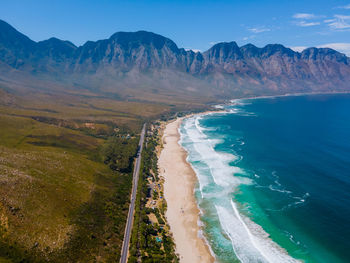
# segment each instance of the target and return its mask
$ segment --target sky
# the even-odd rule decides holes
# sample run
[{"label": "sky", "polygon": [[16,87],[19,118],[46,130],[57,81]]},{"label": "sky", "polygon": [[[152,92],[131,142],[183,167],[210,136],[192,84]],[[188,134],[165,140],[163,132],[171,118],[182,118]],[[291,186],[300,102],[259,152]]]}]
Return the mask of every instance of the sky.
[{"label": "sky", "polygon": [[326,0],[226,0],[207,1],[181,0],[176,1],[158,0],[141,0],[137,1],[121,0],[94,0],[1,0],[0,18],[13,26],[21,32],[37,42],[54,36],[63,40],[68,40],[79,46],[89,40],[93,41],[110,37],[114,33],[120,31],[132,31],[145,30],[154,32],[170,38],[180,47],[202,51],[209,49],[212,45],[218,42],[236,41],[240,46],[249,43],[261,47],[271,43],[279,43],[299,51],[307,47],[331,47],[350,56],[350,1]]}]

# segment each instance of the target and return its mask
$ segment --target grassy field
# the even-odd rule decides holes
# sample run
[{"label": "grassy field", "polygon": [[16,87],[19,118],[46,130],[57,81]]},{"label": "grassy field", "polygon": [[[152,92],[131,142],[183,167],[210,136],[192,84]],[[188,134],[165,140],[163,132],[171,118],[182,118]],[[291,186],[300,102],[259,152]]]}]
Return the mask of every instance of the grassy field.
[{"label": "grassy field", "polygon": [[95,261],[99,258],[114,261],[118,256],[128,205],[128,195],[131,183],[131,175],[127,173],[120,173],[112,170],[102,162],[103,158],[100,148],[104,145],[106,140],[89,135],[82,131],[70,129],[36,121],[29,117],[22,117],[0,114],[0,258],[20,262],[25,259],[31,262],[84,262]]},{"label": "grassy field", "polygon": [[25,95],[0,89],[0,262],[117,262],[119,257],[128,207],[132,176],[130,169],[118,169],[118,162],[112,158],[105,163],[105,150],[108,144],[119,142],[118,147],[132,147],[127,151],[119,151],[125,155],[123,160],[132,161],[132,154],[136,152],[136,142],[143,122],[169,113],[174,106],[141,102],[127,102],[93,96],[82,96],[69,94],[29,93]]},{"label": "grassy field", "polygon": [[179,111],[200,110],[206,106],[197,102],[193,104],[181,100],[171,101],[165,99],[155,103],[155,97],[136,101],[124,101],[86,91],[62,90],[58,93],[53,90],[20,89],[0,86],[0,263],[6,262],[117,262],[119,259],[131,188],[133,155],[136,151],[138,136],[143,123],[151,120],[167,118]]}]

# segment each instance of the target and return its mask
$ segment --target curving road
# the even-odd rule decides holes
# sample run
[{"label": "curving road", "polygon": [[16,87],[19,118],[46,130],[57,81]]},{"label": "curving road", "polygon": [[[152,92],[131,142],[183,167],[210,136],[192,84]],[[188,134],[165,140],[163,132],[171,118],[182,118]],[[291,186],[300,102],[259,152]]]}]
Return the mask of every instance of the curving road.
[{"label": "curving road", "polygon": [[135,165],[133,173],[133,182],[131,198],[127,220],[125,231],[122,248],[120,263],[127,263],[129,247],[131,232],[133,223],[134,213],[135,202],[138,183],[140,166],[141,162],[141,155],[143,147],[145,132],[146,124],[144,124],[143,127],[140,138],[139,145],[139,151],[138,151]]}]

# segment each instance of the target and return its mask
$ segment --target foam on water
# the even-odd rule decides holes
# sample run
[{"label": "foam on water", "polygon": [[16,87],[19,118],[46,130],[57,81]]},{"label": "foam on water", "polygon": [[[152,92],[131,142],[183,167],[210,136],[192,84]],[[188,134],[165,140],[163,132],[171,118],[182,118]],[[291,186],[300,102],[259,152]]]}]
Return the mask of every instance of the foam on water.
[{"label": "foam on water", "polygon": [[235,174],[243,174],[244,172],[238,167],[230,166],[229,163],[236,160],[238,157],[231,154],[225,153],[220,153],[214,150],[214,146],[218,144],[218,140],[209,139],[203,132],[203,128],[200,127],[199,123],[200,117],[195,117],[188,120],[187,123],[192,124],[192,128],[188,129],[188,137],[193,138],[194,146],[196,150],[202,157],[202,161],[206,163],[210,169],[210,173],[213,178],[214,182],[218,185],[224,187],[233,187],[238,185],[241,183],[238,177],[232,176]]},{"label": "foam on water", "polygon": [[230,201],[233,213],[228,209],[217,208],[220,221],[231,240],[236,253],[242,262],[269,262],[273,263],[282,262],[299,262],[287,254],[285,250],[280,247],[270,239],[268,234],[263,229],[248,218],[240,214],[235,203],[232,200]]},{"label": "foam on water", "polygon": [[[220,152],[215,149],[216,145],[222,141],[219,139],[211,139],[205,134],[205,130],[200,124],[201,116],[194,116],[184,120],[182,127],[180,129],[181,138],[180,143],[188,153],[188,160],[191,164],[197,176],[199,183],[199,188],[202,199],[211,204],[216,212],[221,230],[230,241],[236,257],[242,262],[299,262],[288,255],[286,251],[271,240],[266,232],[262,228],[247,217],[241,214],[232,198],[240,185],[253,183],[252,179],[244,177],[245,171],[231,164],[241,157],[232,154]],[[200,209],[201,213],[205,214],[205,210]],[[216,241],[210,240],[209,244]],[[302,199],[298,199],[297,202],[301,202]]]}]

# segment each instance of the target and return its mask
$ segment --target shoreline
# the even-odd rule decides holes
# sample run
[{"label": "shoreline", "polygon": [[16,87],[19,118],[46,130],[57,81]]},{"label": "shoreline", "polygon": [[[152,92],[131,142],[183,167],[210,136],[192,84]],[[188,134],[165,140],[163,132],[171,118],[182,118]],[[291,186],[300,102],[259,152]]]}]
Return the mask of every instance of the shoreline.
[{"label": "shoreline", "polygon": [[[222,108],[217,107],[218,110],[209,110],[201,112],[189,114],[167,122],[163,123],[161,141],[164,142],[164,148],[161,152],[161,156],[165,149],[171,144],[168,154],[170,158],[167,161],[167,170],[161,164],[161,158],[159,158],[158,165],[160,171],[160,175],[165,179],[164,188],[164,194],[165,198],[168,203],[168,208],[166,214],[166,218],[170,227],[170,231],[173,235],[176,247],[176,252],[179,256],[180,262],[215,262],[215,255],[211,249],[210,244],[204,235],[204,231],[200,223],[200,209],[194,194],[195,186],[198,181],[197,176],[191,164],[187,160],[188,154],[185,148],[181,147],[180,140],[181,138],[179,128],[183,120],[190,117],[195,116],[211,115],[217,113],[230,113]],[[230,101],[233,106],[236,101],[242,100],[267,99],[273,98],[316,95],[325,95],[350,94],[350,92],[333,92],[331,93],[314,93],[288,94],[277,96],[265,96],[250,98],[235,99]],[[288,262],[301,262],[299,258],[291,256],[288,251],[273,239],[267,239],[268,243],[277,251],[281,252]],[[175,203],[185,204],[184,207],[189,203],[194,203],[195,208],[190,211],[186,208],[184,208]],[[186,172],[182,171],[178,166],[187,166]],[[191,193],[190,198],[184,201],[184,195],[188,196],[188,192]],[[169,200],[169,195],[171,195],[173,205]],[[265,237],[270,235],[266,232],[263,232]],[[181,156],[180,160],[175,156]],[[239,212],[234,208],[235,213]],[[227,106],[231,103],[225,103]],[[240,218],[239,213],[237,218]],[[258,252],[261,249],[257,248]],[[171,178],[172,176],[178,178]]]},{"label": "shoreline", "polygon": [[[200,211],[197,204],[194,193],[195,185],[197,182],[197,177],[191,166],[187,161],[187,153],[179,143],[180,138],[179,129],[183,119],[192,115],[185,116],[167,123],[164,129],[162,138],[163,148],[159,156],[158,165],[160,171],[160,175],[164,178],[164,195],[167,205],[166,217],[176,245],[176,251],[179,255],[180,262],[187,263],[194,263],[215,262],[215,258],[212,254],[208,243],[203,235],[202,230],[198,223]],[[209,112],[198,113],[205,114]]]},{"label": "shoreline", "polygon": [[[168,204],[168,208],[166,214],[166,218],[170,227],[170,232],[172,232],[176,247],[176,252],[179,256],[180,262],[188,263],[197,262],[216,262],[215,254],[213,252],[201,226],[200,215],[201,212],[194,194],[195,188],[195,184],[199,181],[191,163],[187,162],[188,152],[179,144],[180,138],[179,128],[183,120],[192,116],[200,116],[218,113],[229,113],[226,111],[206,111],[200,113],[190,114],[167,123],[162,138],[165,146],[163,152],[170,143],[171,148],[177,146],[172,152],[173,156],[169,156],[168,162],[170,173],[166,169],[160,171],[160,175],[165,179],[164,186],[164,195]],[[274,252],[278,252],[276,258],[281,257],[286,260],[285,262],[299,262],[298,260],[291,257],[285,249],[268,237],[265,241]],[[238,221],[242,226],[249,240],[252,235],[246,223],[247,219],[248,221],[254,223],[247,218],[243,220],[241,215],[231,201]],[[257,253],[261,253],[261,257],[269,260],[270,256],[266,257],[264,252],[253,241],[252,245]],[[270,235],[262,229],[261,234],[264,238]],[[190,212],[181,206],[192,206]],[[185,166],[187,171],[178,170],[180,166]],[[169,192],[173,200],[171,205],[169,202]],[[158,165],[159,169],[163,169],[160,164],[161,158],[159,158]],[[237,251],[233,248],[235,255],[238,257]],[[276,257],[272,256],[272,260]],[[225,230],[221,229],[228,234]]]},{"label": "shoreline", "polygon": [[350,94],[350,91],[336,91],[334,92],[316,92],[296,93],[290,93],[279,95],[268,95],[264,96],[264,95],[259,96],[247,97],[238,98],[234,99],[231,99],[230,98],[229,103],[218,104],[221,105],[230,105],[235,102],[241,100],[249,100],[266,99],[270,99],[288,97],[308,96],[313,95],[333,95],[346,94]]}]

